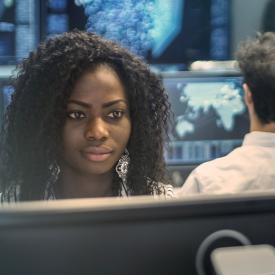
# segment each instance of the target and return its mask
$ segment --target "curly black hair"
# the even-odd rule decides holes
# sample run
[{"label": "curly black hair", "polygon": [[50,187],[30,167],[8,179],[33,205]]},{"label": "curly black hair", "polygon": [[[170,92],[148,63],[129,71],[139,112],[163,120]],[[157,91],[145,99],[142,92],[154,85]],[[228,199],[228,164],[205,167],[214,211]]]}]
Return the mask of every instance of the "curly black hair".
[{"label": "curly black hair", "polygon": [[[162,190],[157,183],[166,181],[165,164],[163,154],[164,142],[167,134],[170,111],[170,105],[166,94],[159,78],[151,72],[148,65],[115,43],[104,39],[92,33],[76,30],[49,39],[43,43],[20,64],[17,69],[18,74],[14,80],[15,91],[6,112],[1,136],[0,161],[0,185],[4,196],[7,200],[16,191],[18,201],[44,199],[45,188],[52,176],[50,166],[57,160],[61,153],[61,138],[63,126],[65,122],[67,101],[77,80],[88,70],[100,64],[107,64],[115,70],[125,87],[129,104],[132,127],[128,148],[131,158],[127,182],[132,195],[154,194],[160,194]],[[118,178],[114,172],[113,187],[114,195],[118,195],[121,187]]]},{"label": "curly black hair", "polygon": [[256,39],[246,41],[241,44],[236,54],[237,61],[244,77],[244,81],[249,87],[251,91],[256,114],[262,123],[266,124],[271,122],[275,122],[275,33],[267,32],[262,34],[258,34]]}]

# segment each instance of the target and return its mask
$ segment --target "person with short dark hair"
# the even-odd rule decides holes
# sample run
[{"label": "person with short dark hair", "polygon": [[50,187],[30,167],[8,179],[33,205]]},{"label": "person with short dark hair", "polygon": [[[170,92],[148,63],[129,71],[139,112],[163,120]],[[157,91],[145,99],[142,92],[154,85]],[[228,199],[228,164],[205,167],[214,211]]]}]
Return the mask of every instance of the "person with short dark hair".
[{"label": "person with short dark hair", "polygon": [[209,194],[232,193],[266,190],[275,188],[275,171],[274,167],[275,163],[275,33],[268,32],[263,34],[259,34],[257,38],[243,43],[237,53],[237,60],[240,68],[243,74],[244,80],[243,88],[245,101],[247,106],[250,120],[250,132],[244,138],[243,145],[230,153],[226,156],[203,164],[196,168],[190,175],[177,195],[183,196],[189,194],[196,194],[200,193]]},{"label": "person with short dark hair", "polygon": [[19,65],[14,85],[15,91],[6,113],[1,137],[0,158],[0,185],[2,193],[2,201],[19,201],[73,198],[142,195],[164,195],[168,197],[173,195],[172,187],[167,184],[163,151],[164,140],[166,136],[170,108],[166,94],[160,80],[153,74],[144,62],[113,42],[104,39],[92,33],[80,31],[73,31],[49,39],[43,43]]}]

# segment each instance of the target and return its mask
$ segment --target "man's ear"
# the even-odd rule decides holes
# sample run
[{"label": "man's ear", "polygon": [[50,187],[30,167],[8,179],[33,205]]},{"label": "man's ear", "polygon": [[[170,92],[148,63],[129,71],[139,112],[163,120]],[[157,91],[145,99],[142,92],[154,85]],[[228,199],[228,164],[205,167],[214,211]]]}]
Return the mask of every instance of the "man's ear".
[{"label": "man's ear", "polygon": [[244,95],[244,99],[247,106],[249,106],[253,105],[253,102],[252,95],[251,91],[249,87],[245,82],[243,85]]}]

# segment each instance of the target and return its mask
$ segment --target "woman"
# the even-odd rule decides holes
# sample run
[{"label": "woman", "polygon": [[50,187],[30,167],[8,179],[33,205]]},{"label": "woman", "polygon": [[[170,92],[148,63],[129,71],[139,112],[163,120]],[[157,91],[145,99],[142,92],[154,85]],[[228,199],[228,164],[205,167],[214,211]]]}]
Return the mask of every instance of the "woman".
[{"label": "woman", "polygon": [[169,106],[166,95],[159,80],[142,61],[114,43],[103,39],[92,33],[74,31],[50,39],[40,45],[18,68],[18,74],[14,84],[15,91],[5,117],[0,152],[2,201],[17,201],[49,199],[156,194],[172,195],[171,187],[165,185],[165,165],[163,157],[163,148],[169,114]]}]

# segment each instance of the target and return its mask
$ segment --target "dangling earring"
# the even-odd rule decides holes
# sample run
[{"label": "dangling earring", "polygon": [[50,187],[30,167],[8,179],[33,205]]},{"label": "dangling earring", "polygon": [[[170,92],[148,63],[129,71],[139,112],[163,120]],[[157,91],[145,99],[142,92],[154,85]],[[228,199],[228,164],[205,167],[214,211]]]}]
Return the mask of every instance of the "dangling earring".
[{"label": "dangling earring", "polygon": [[44,199],[49,200],[54,199],[56,198],[54,190],[54,186],[57,181],[58,181],[59,177],[61,171],[59,166],[55,160],[49,167],[50,175],[51,175],[49,180],[47,183],[44,195]]},{"label": "dangling earring", "polygon": [[123,154],[121,156],[116,166],[116,171],[119,177],[122,181],[122,186],[127,196],[128,196],[127,187],[126,189],[127,183],[127,178],[128,170],[130,162],[130,158],[128,150],[125,147],[125,150]]},{"label": "dangling earring", "polygon": [[60,172],[60,168],[56,161],[54,161],[54,163],[49,166],[49,168],[51,175],[51,183],[54,184],[58,180]]}]

